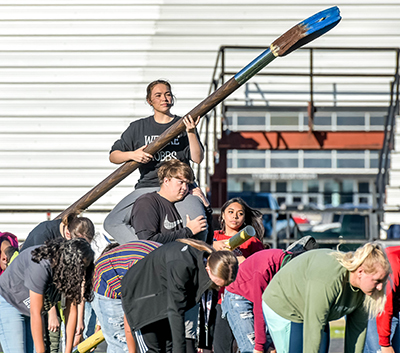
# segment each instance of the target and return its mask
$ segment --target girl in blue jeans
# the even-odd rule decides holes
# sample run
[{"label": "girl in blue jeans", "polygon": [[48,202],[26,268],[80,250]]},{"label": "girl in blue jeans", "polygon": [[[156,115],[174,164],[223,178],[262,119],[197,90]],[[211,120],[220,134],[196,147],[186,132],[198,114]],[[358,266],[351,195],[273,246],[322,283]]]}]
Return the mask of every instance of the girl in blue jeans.
[{"label": "girl in blue jeans", "polygon": [[124,321],[124,313],[122,308],[121,293],[121,280],[128,270],[131,267],[148,254],[160,246],[162,244],[153,241],[137,240],[113,248],[107,247],[96,262],[93,280],[94,299],[92,305],[100,324],[105,339],[107,343],[107,352],[110,353],[129,351],[134,351],[135,344],[128,325],[125,328]]},{"label": "girl in blue jeans", "polygon": [[29,248],[16,257],[0,278],[0,340],[4,353],[31,353],[35,351],[39,353],[45,352],[45,344],[42,314],[62,299],[65,304],[66,332],[66,353],[72,352],[77,318],[77,306],[83,299],[91,300],[93,264],[94,254],[88,242],[81,238],[69,240],[60,238],[48,242],[44,245]]},{"label": "girl in blue jeans", "polygon": [[291,245],[289,250],[285,251],[280,249],[268,249],[257,252],[246,259],[240,266],[236,280],[225,289],[225,294],[221,306],[223,315],[228,321],[231,329],[234,335],[241,353],[266,352],[275,352],[271,339],[267,331],[262,309],[262,294],[272,279],[279,270],[291,260],[301,254],[308,250],[317,248],[318,246],[314,238],[307,236],[296,242]]}]

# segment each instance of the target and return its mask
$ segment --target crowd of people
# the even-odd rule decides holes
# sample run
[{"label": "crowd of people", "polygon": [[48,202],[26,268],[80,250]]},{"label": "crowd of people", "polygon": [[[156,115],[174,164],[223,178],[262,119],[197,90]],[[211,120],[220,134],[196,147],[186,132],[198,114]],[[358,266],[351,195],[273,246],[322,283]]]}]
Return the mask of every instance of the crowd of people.
[{"label": "crowd of people", "polygon": [[[118,164],[133,160],[140,163],[140,178],[133,192],[122,200],[105,219],[104,228],[110,236],[106,246],[96,247],[95,228],[91,220],[74,211],[61,219],[42,222],[30,232],[21,247],[14,233],[0,233],[0,342],[4,353],[38,353],[62,351],[71,353],[76,345],[100,328],[107,343],[107,352],[152,353],[193,353],[198,352],[232,353],[237,350],[243,353],[327,353],[329,349],[329,322],[346,316],[345,353],[400,352],[399,308],[400,247],[384,248],[377,243],[368,242],[353,252],[319,249],[314,241],[302,239],[287,249],[270,249],[263,242],[264,230],[261,213],[239,198],[230,199],[220,208],[219,229],[214,231],[210,203],[196,183],[190,163],[202,163],[203,149],[196,128],[200,117],[184,116],[186,130],[155,155],[145,152],[145,147],[181,118],[170,113],[175,99],[168,81],[158,80],[149,84],[146,97],[154,112],[152,116],[133,122],[111,148],[110,161]],[[233,250],[228,241],[244,228],[253,227],[255,235]]]}]

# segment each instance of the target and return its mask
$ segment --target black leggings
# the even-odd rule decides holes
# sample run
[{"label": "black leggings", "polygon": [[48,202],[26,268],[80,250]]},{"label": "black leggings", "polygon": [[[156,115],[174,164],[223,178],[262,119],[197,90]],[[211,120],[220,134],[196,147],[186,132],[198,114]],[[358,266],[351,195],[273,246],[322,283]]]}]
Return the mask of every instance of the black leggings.
[{"label": "black leggings", "polygon": [[234,340],[234,336],[227,320],[222,318],[222,314],[221,305],[217,303],[216,310],[217,311],[216,318],[214,336],[213,347],[214,345],[214,353],[230,353],[234,350],[232,349]]},{"label": "black leggings", "polygon": [[[164,319],[148,325],[144,327],[140,331],[140,335],[136,334],[136,344],[139,349],[140,353],[144,353],[145,349],[143,343],[147,346],[147,353],[166,353],[172,352],[172,340],[169,322],[168,319]],[[186,339],[186,353],[196,353],[196,343],[194,339]]]}]

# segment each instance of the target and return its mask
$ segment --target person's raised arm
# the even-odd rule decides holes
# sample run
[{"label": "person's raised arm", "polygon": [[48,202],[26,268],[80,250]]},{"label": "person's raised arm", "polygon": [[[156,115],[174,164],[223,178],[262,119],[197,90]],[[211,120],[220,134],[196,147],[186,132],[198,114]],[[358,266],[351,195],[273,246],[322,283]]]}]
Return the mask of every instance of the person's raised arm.
[{"label": "person's raised arm", "polygon": [[146,145],[145,145],[133,151],[125,151],[115,150],[110,153],[109,159],[112,163],[117,164],[121,164],[125,162],[133,160],[139,163],[145,164],[151,161],[153,157],[152,155],[142,150],[148,146]]},{"label": "person's raised arm", "polygon": [[199,139],[199,137],[197,133],[196,128],[200,120],[200,115],[195,121],[189,114],[183,118],[184,125],[185,123],[189,143],[191,160],[195,163],[199,164],[203,161],[204,157],[204,151]]},{"label": "person's raised arm", "polygon": [[36,353],[45,353],[45,346],[43,332],[43,328],[42,313],[43,309],[44,297],[42,294],[39,294],[31,290],[29,291],[30,297],[30,317],[32,337],[34,342]]}]

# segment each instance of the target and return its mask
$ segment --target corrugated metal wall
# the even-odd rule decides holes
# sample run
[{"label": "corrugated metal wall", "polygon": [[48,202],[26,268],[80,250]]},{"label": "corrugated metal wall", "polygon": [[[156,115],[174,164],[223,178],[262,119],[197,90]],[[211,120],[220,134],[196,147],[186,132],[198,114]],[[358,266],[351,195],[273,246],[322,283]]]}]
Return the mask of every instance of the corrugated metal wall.
[{"label": "corrugated metal wall", "polygon": [[[314,46],[341,46],[400,47],[400,2],[394,0],[382,2],[369,0],[345,1],[279,1],[255,0],[248,2],[233,0],[174,1],[92,0],[54,0],[0,0],[0,211],[0,230],[13,232],[23,239],[36,223],[46,219],[46,213],[18,213],[11,210],[63,210],[117,168],[108,161],[108,149],[131,121],[152,114],[144,99],[146,85],[156,78],[166,78],[172,82],[177,101],[173,113],[182,115],[207,96],[218,48],[222,45],[268,45],[277,37],[302,19],[333,5],[339,5],[343,18],[339,26],[315,42]],[[131,189],[137,178],[135,173],[97,202],[91,209],[110,209]],[[99,229],[105,213],[88,213]],[[239,54],[232,65],[239,68],[248,63],[245,55]]]}]

